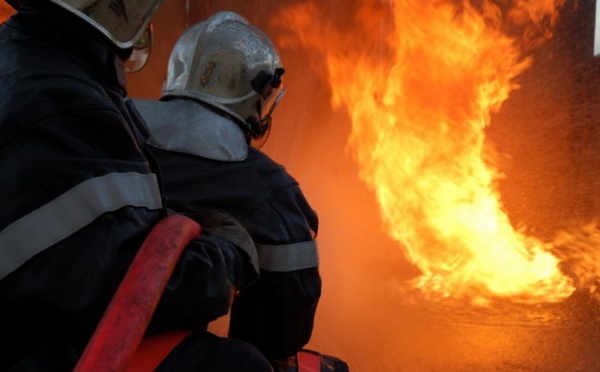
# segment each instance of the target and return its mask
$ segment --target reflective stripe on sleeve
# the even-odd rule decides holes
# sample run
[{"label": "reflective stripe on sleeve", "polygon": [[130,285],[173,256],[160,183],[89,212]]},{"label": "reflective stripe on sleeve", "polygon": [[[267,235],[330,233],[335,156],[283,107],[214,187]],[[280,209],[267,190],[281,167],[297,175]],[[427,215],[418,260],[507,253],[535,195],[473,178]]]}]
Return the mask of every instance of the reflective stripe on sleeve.
[{"label": "reflective stripe on sleeve", "polygon": [[317,244],[316,241],[309,241],[284,245],[266,245],[256,244],[259,261],[259,267],[266,270],[280,272],[285,272],[315,267],[319,265]]},{"label": "reflective stripe on sleeve", "polygon": [[32,257],[79,230],[92,222],[103,213],[114,211],[126,206],[143,207],[154,210],[162,208],[162,201],[155,174],[132,173],[113,173],[87,180],[77,185],[60,196],[14,222],[0,232],[0,279],[11,273]]}]

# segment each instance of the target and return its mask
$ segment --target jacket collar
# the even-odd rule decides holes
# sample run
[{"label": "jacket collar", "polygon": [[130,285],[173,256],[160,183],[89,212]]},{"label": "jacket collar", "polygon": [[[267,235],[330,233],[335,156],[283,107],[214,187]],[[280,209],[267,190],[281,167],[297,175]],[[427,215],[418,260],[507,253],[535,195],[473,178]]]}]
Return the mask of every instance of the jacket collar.
[{"label": "jacket collar", "polygon": [[201,103],[194,100],[183,98],[178,98],[165,101],[138,99],[131,99],[145,121],[151,134],[148,144],[164,150],[173,151],[220,161],[231,162],[245,160],[248,154],[248,145],[241,129],[230,119],[213,111]]}]

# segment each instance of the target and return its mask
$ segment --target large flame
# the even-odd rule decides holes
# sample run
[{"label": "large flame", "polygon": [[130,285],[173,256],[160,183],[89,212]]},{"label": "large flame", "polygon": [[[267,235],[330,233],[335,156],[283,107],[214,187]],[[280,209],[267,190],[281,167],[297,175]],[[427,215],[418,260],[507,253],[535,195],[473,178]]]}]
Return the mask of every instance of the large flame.
[{"label": "large flame", "polygon": [[516,86],[514,79],[532,64],[531,58],[526,57],[526,50],[542,42],[550,35],[548,29],[557,19],[559,3],[548,0],[514,1],[511,8],[502,8],[486,0],[476,6],[447,1],[398,0],[386,4],[366,0],[360,5],[355,24],[348,27],[316,22],[325,18],[317,6],[305,3],[285,10],[282,24],[293,32],[280,37],[279,44],[286,45],[297,38],[311,51],[321,51],[325,57],[334,106],[347,108],[353,127],[347,144],[360,165],[360,176],[375,192],[387,231],[405,250],[407,256],[423,273],[412,282],[427,295],[469,299],[478,304],[486,304],[490,299],[501,298],[523,302],[558,302],[570,296],[574,289],[570,280],[559,269],[559,259],[549,252],[552,246],[513,227],[503,207],[496,183],[501,176],[493,161],[493,152],[485,137],[485,129],[490,122],[490,114],[499,108]]}]

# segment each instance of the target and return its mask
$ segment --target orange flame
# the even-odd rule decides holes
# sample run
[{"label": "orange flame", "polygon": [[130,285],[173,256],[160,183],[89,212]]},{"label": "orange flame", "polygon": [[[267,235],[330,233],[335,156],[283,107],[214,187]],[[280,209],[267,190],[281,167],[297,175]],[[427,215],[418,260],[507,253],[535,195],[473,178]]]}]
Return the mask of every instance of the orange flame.
[{"label": "orange flame", "polygon": [[556,248],[554,252],[562,261],[563,266],[569,271],[574,278],[576,287],[589,293],[598,300],[600,300],[600,249],[600,228],[596,220],[580,227],[573,229],[559,231],[554,239],[553,244]]},{"label": "orange flame", "polygon": [[522,302],[558,302],[570,296],[574,289],[571,282],[559,269],[560,260],[549,252],[552,246],[513,228],[502,205],[496,183],[502,175],[494,165],[492,147],[486,143],[484,129],[490,124],[490,113],[499,109],[516,85],[513,80],[533,63],[532,59],[522,54],[551,36],[549,29],[557,19],[560,3],[549,0],[515,1],[511,9],[503,9],[489,1],[480,2],[479,7],[447,1],[399,0],[387,4],[363,1],[357,13],[357,23],[340,31],[342,26],[316,22],[325,18],[315,5],[305,3],[285,10],[281,24],[294,32],[280,37],[279,44],[285,46],[299,38],[304,47],[322,52],[326,60],[334,107],[348,109],[352,124],[348,145],[360,166],[360,176],[375,192],[387,231],[405,250],[406,255],[423,273],[411,283],[428,295],[469,299],[475,303],[485,304],[495,297]]}]

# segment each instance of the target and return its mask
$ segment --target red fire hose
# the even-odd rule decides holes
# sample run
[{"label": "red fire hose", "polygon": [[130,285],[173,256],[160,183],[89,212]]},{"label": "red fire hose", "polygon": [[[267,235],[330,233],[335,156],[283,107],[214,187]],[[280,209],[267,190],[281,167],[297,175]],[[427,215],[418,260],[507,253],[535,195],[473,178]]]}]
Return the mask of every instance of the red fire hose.
[{"label": "red fire hose", "polygon": [[153,229],[142,245],[103,316],[74,371],[78,372],[99,371],[124,371],[135,354],[170,276],[181,253],[186,245],[201,233],[201,227],[194,220],[181,215],[172,215],[160,221]]}]

